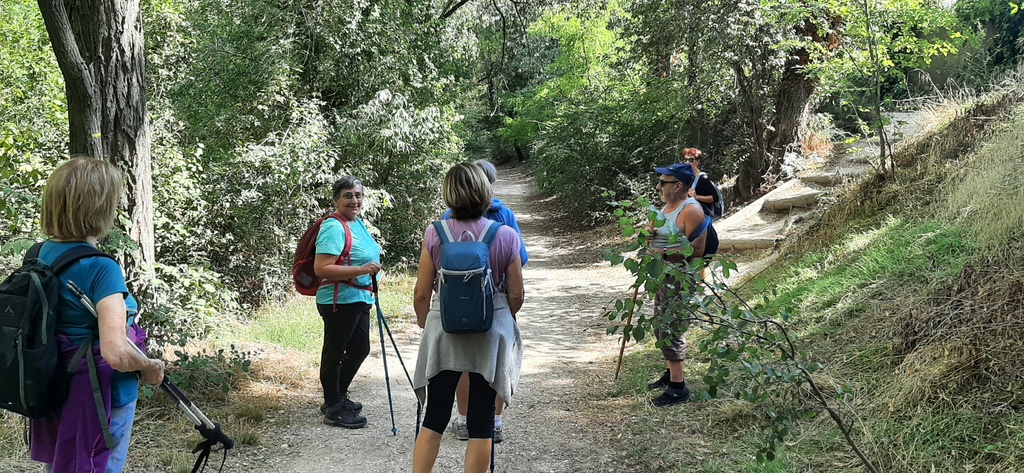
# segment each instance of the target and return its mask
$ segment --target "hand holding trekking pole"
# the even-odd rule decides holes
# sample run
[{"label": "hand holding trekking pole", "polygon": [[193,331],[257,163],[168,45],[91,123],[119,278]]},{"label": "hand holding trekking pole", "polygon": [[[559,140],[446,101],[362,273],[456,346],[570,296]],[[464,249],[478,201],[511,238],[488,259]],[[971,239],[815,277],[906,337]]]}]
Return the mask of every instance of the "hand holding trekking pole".
[{"label": "hand holding trekking pole", "polygon": [[[214,446],[222,445],[224,452],[224,458],[221,465],[221,471],[226,460],[227,450],[234,448],[235,440],[224,433],[219,425],[213,422],[169,379],[163,375],[163,365],[161,360],[155,360],[161,362],[159,373],[161,378],[155,383],[149,383],[159,386],[172,400],[189,420],[193,423],[195,428],[205,440],[191,452],[199,455],[192,469],[192,473],[204,470],[209,456]],[[98,318],[98,313],[91,299],[73,282],[69,281],[67,286],[92,315]],[[129,344],[141,355],[148,357],[136,344],[129,339]],[[153,378],[145,378],[152,375],[143,373],[143,381],[148,382]]]}]

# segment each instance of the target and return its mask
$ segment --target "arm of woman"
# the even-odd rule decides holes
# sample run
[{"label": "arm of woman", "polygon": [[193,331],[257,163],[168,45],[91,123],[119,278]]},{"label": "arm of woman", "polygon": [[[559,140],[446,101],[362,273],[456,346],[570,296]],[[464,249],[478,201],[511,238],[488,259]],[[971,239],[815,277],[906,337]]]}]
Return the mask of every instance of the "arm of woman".
[{"label": "arm of woman", "polygon": [[[705,218],[703,211],[699,206],[687,205],[677,216],[676,224],[681,233],[679,238],[687,239],[690,234],[702,225]],[[687,258],[680,256],[679,261],[686,260],[690,260],[700,257],[704,254],[706,237],[707,232],[706,232],[689,244],[693,247],[693,253]]]},{"label": "arm of woman", "polygon": [[350,266],[337,264],[338,255],[320,254],[316,254],[314,261],[314,273],[318,276],[325,279],[334,281],[347,280],[360,276],[369,274],[374,275],[378,273],[381,267],[378,263],[372,262],[359,266]]},{"label": "arm of woman", "polygon": [[414,311],[416,315],[418,327],[423,328],[430,308],[430,302],[433,290],[433,285],[436,273],[429,251],[424,243],[421,252],[416,282],[414,288]]},{"label": "arm of woman", "polygon": [[524,302],[524,284],[522,270],[522,264],[517,255],[506,269],[505,279],[507,290],[507,298],[510,309],[513,316],[520,310]]},{"label": "arm of woman", "polygon": [[127,311],[123,296],[120,292],[106,297],[99,301],[96,307],[99,321],[99,333],[101,354],[113,369],[122,372],[130,372],[139,371],[143,382],[155,385],[162,383],[164,373],[164,364],[162,360],[148,358],[136,350],[126,335],[126,315]]},{"label": "arm of woman", "polygon": [[693,190],[691,188],[690,195],[700,202],[706,204],[713,204],[718,200],[718,196],[712,183],[706,176],[702,176]]}]

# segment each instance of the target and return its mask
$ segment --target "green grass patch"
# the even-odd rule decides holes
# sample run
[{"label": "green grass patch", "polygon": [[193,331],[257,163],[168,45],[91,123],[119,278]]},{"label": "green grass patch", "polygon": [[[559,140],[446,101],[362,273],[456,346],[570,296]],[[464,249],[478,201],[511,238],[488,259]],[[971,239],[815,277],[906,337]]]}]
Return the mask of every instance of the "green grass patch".
[{"label": "green grass patch", "polygon": [[762,277],[759,285],[769,287],[770,296],[762,298],[758,309],[764,313],[777,313],[784,310],[794,313],[840,307],[859,291],[874,284],[891,284],[921,286],[943,285],[960,273],[973,246],[964,228],[949,223],[934,221],[912,223],[896,217],[887,217],[878,225],[851,235],[828,248],[803,257],[796,262],[772,271]]},{"label": "green grass patch", "polygon": [[[323,341],[323,322],[318,314],[314,297],[295,297],[276,304],[269,304],[253,316],[251,321],[241,334],[234,330],[229,334],[219,334],[223,338],[241,338],[254,343],[268,343],[310,354],[319,354]],[[416,276],[404,274],[389,274],[387,279],[381,282],[379,290],[381,309],[389,326],[414,321],[412,310],[412,293]],[[376,307],[372,307],[370,316],[372,327],[376,324]]]},{"label": "green grass patch", "polygon": [[1002,244],[1024,228],[1024,175],[1024,126],[1024,106],[1015,110],[1015,117],[990,137],[977,151],[977,155],[959,167],[959,172],[949,176],[949,186],[952,191],[948,195],[941,215],[959,221],[964,226],[971,229],[979,242],[992,245]]}]

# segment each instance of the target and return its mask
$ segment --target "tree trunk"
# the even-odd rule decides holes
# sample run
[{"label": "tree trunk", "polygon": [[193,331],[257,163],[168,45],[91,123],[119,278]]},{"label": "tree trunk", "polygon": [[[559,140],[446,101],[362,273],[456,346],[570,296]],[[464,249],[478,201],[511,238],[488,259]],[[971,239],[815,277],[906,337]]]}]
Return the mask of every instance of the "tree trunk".
[{"label": "tree trunk", "polygon": [[121,206],[130,218],[130,225],[123,229],[139,247],[139,252],[128,252],[124,264],[128,275],[129,287],[138,297],[146,291],[155,259],[152,175],[146,99],[143,25],[139,0],[38,0],[40,8],[55,55],[64,77],[68,104],[70,147],[71,154],[82,153],[109,160],[124,171],[126,184]]},{"label": "tree trunk", "polygon": [[759,96],[756,92],[759,88],[753,85],[756,81],[749,78],[742,65],[735,64],[734,69],[741,98],[745,106],[743,113],[746,117],[747,126],[750,134],[751,148],[751,155],[743,161],[740,165],[734,192],[738,193],[739,197],[747,199],[758,193],[764,181],[764,177],[771,168],[771,161],[766,138],[766,128],[764,118],[765,113]]},{"label": "tree trunk", "polygon": [[[807,73],[806,69],[815,59],[806,48],[799,48],[791,52],[784,64],[776,96],[771,138],[771,154],[775,172],[783,160],[785,153],[800,142],[800,132],[806,121],[809,102],[818,84],[818,80]],[[833,16],[827,19],[829,29],[822,35],[816,20],[807,17],[802,24],[796,28],[796,34],[820,45],[825,51],[830,52],[840,45],[842,22],[840,18]]]}]

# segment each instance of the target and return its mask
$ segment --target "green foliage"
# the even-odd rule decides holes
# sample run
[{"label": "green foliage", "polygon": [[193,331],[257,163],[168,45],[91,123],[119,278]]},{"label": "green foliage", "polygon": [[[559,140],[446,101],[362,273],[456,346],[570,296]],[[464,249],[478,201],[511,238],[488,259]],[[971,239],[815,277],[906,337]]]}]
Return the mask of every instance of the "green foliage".
[{"label": "green foliage", "polygon": [[249,371],[251,364],[251,353],[239,350],[232,344],[226,354],[224,348],[211,351],[203,349],[197,354],[191,354],[183,350],[174,351],[177,358],[173,364],[178,369],[168,371],[167,376],[179,387],[185,390],[208,392],[212,389],[216,389],[225,394],[238,387],[238,383],[242,380]]},{"label": "green foliage", "polygon": [[1024,44],[1021,40],[1024,29],[1024,14],[1020,13],[1022,3],[1003,0],[971,0],[956,2],[955,10],[958,17],[970,25],[985,37],[984,42],[987,54],[986,61],[989,66],[998,70],[1011,69],[1019,63],[1021,55],[1024,54]]},{"label": "green foliage", "polygon": [[155,340],[161,343],[168,343],[173,346],[184,347],[193,339],[203,339],[210,334],[214,327],[236,320],[240,311],[236,300],[237,294],[226,285],[219,274],[200,264],[170,266],[162,264],[157,264],[153,290],[154,300],[146,301],[149,309],[144,316],[144,326]]},{"label": "green foliage", "polygon": [[[67,123],[63,84],[36,2],[20,0],[5,0],[0,3],[0,16],[4,17],[0,25],[0,196],[0,241],[6,241],[23,235],[34,239],[38,233],[39,198],[46,176],[63,155]],[[7,269],[14,267],[4,263],[0,268]]]}]

